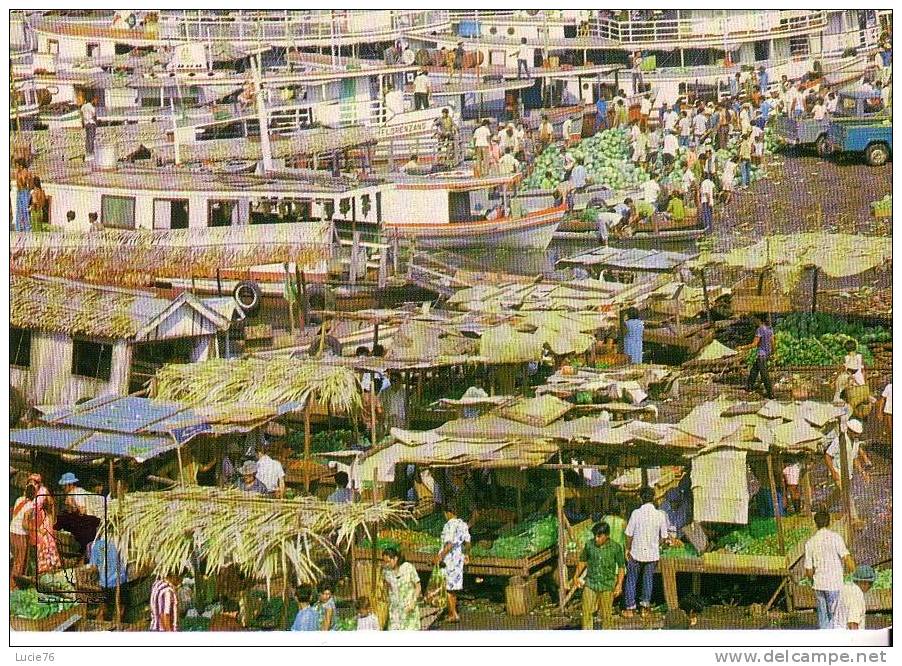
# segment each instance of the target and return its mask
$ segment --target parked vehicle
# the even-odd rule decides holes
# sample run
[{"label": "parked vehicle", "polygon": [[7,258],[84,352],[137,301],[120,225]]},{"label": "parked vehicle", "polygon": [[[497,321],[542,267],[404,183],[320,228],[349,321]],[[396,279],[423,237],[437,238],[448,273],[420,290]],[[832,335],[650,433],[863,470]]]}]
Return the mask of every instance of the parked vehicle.
[{"label": "parked vehicle", "polygon": [[853,91],[840,93],[835,115],[821,120],[810,118],[793,119],[786,115],[777,116],[774,121],[774,129],[777,140],[784,144],[802,147],[807,146],[814,146],[818,154],[823,157],[828,155],[827,136],[831,123],[835,120],[851,119],[855,118],[864,119],[886,117],[886,112],[879,97],[870,92]]},{"label": "parked vehicle", "polygon": [[829,153],[862,153],[867,163],[873,166],[880,166],[892,158],[892,122],[888,117],[886,120],[852,121],[836,121],[832,123],[828,131],[827,140],[827,148]]}]

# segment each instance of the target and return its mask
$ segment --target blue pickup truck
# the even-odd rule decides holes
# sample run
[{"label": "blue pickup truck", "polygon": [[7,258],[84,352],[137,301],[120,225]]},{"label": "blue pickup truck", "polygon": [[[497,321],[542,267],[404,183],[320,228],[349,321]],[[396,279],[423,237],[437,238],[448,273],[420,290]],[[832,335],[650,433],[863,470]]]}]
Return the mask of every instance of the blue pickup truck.
[{"label": "blue pickup truck", "polygon": [[820,156],[826,156],[829,151],[827,144],[827,136],[832,121],[840,119],[868,119],[885,116],[885,110],[878,96],[875,101],[873,93],[854,92],[840,92],[835,115],[831,118],[816,120],[812,118],[793,119],[784,114],[776,117],[773,126],[776,139],[783,144],[800,147],[813,145]]},{"label": "blue pickup truck", "polygon": [[884,120],[856,121],[836,121],[832,123],[828,131],[827,140],[827,148],[829,153],[862,153],[867,163],[873,166],[880,166],[892,158],[892,124],[890,119]]}]

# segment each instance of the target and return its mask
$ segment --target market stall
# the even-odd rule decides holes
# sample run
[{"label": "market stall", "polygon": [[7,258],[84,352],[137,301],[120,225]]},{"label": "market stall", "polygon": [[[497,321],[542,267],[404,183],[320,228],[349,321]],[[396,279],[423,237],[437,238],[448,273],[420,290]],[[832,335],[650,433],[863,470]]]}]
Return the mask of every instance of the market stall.
[{"label": "market stall", "polygon": [[[791,585],[794,569],[802,556],[805,542],[816,530],[810,514],[812,504],[809,466],[822,455],[826,429],[837,426],[844,412],[828,403],[802,402],[731,403],[720,400],[699,405],[674,427],[684,432],[703,438],[707,443],[704,449],[692,454],[693,517],[696,524],[712,523],[746,525],[711,539],[696,532],[690,539],[690,544],[676,551],[664,551],[660,564],[667,604],[670,609],[678,608],[677,573],[774,576],[783,580],[767,605],[771,606],[782,590],[791,611],[792,595],[787,586]],[[785,517],[776,479],[784,464],[800,463],[800,483],[803,492],[801,513]],[[747,465],[753,470],[761,486],[760,492],[771,508],[772,519],[749,519],[750,495],[746,478]],[[832,522],[832,529],[844,530],[845,515]],[[846,481],[844,497],[845,514],[849,514],[850,500]],[[843,454],[843,478],[848,480],[848,462]],[[694,577],[693,586],[697,587],[698,579]]]}]

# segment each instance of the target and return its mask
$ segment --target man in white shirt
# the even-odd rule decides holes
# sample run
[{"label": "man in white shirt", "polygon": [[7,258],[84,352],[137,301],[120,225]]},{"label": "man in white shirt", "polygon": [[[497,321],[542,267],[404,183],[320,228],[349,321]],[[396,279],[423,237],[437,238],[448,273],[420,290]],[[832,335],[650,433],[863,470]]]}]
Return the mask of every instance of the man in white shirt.
[{"label": "man in white shirt", "polygon": [[663,118],[664,122],[664,128],[666,132],[673,132],[676,130],[677,124],[679,117],[678,113],[672,108],[665,111]]},{"label": "man in white shirt", "polygon": [[476,161],[476,171],[475,175],[478,177],[485,175],[487,165],[491,135],[490,124],[489,119],[484,119],[474,132],[473,137]]},{"label": "man in white shirt", "polygon": [[825,102],[826,111],[830,114],[835,114],[837,109],[838,103],[838,96],[835,92],[831,92],[827,95],[826,104]]},{"label": "man in white shirt", "polygon": [[82,125],[85,131],[85,160],[89,161],[94,159],[94,149],[96,133],[96,110],[95,106],[90,99],[86,99],[80,108],[81,119]]},{"label": "man in white shirt", "polygon": [[700,145],[707,131],[708,119],[704,113],[698,113],[693,117],[694,141],[694,145]]},{"label": "man in white shirt", "polygon": [[856,568],[852,575],[852,582],[844,583],[839,595],[833,619],[833,628],[844,630],[865,630],[865,626],[867,606],[865,596],[876,579],[876,572],[871,566],[861,565]]},{"label": "man in white shirt", "polygon": [[641,507],[632,512],[625,530],[626,542],[625,546],[627,565],[625,592],[625,606],[624,617],[632,617],[636,609],[636,595],[640,574],[642,580],[640,602],[642,616],[647,615],[651,606],[654,575],[660,555],[660,543],[669,541],[669,530],[668,521],[665,513],[656,508],[654,501],[655,494],[653,488],[643,487],[640,493],[640,498],[643,503]]},{"label": "man in white shirt", "polygon": [[513,175],[519,172],[519,162],[513,155],[511,148],[506,148],[504,154],[499,161],[499,167],[501,175]]},{"label": "man in white shirt", "polygon": [[641,185],[641,189],[643,194],[643,200],[653,205],[657,202],[658,197],[660,194],[660,186],[655,179],[651,178]]},{"label": "man in white shirt", "polygon": [[399,114],[404,113],[405,109],[404,97],[402,91],[394,89],[389,83],[385,97],[385,106],[388,112],[386,120],[389,120]]},{"label": "man in white shirt", "polygon": [[649,117],[651,112],[652,107],[651,94],[647,93],[641,97],[640,102],[640,115],[642,120],[647,123]]},{"label": "man in white shirt", "polygon": [[571,139],[573,122],[573,118],[568,116],[564,121],[562,125],[562,139],[565,143],[565,145],[569,145]]},{"label": "man in white shirt", "polygon": [[703,228],[709,228],[713,227],[713,210],[715,186],[711,178],[706,177],[702,181],[699,188],[700,202],[700,218]]},{"label": "man in white shirt", "polygon": [[[863,433],[863,423],[856,419],[850,419],[847,424],[841,426],[839,431],[834,430],[829,436],[831,440],[825,452],[825,463],[836,485],[827,500],[828,506],[837,501],[841,498],[842,485],[841,472],[841,441],[845,446],[849,480],[851,485],[853,470],[857,467],[867,483],[871,482],[869,476],[863,467],[859,455],[861,451],[857,437]],[[851,516],[854,527],[859,521],[856,504],[850,492]]]},{"label": "man in white shirt", "polygon": [[827,110],[822,98],[818,97],[812,110],[812,115],[813,119],[817,121],[821,121],[826,118]]},{"label": "man in white shirt", "polygon": [[836,606],[843,584],[843,574],[852,572],[856,566],[841,536],[835,532],[827,529],[830,523],[830,516],[827,510],[822,508],[815,513],[814,520],[818,531],[805,543],[804,560],[805,576],[813,580],[812,584],[816,597],[816,606],[819,628],[824,629],[832,628]]},{"label": "man in white shirt", "polygon": [[255,450],[257,459],[257,464],[256,477],[267,489],[267,491],[280,498],[284,495],[285,487],[285,472],[280,462],[270,457],[266,452],[269,444],[265,441],[257,445]]},{"label": "man in white shirt", "polygon": [[521,79],[521,69],[525,74],[525,78],[530,78],[528,63],[531,49],[527,45],[527,39],[523,37],[518,48],[512,55],[515,55],[517,60],[517,79]]},{"label": "man in white shirt", "polygon": [[884,429],[884,433],[891,445],[892,441],[892,384],[891,382],[886,385],[883,391],[877,405],[878,416],[881,420]]},{"label": "man in white shirt", "polygon": [[682,111],[678,124],[680,135],[679,142],[681,146],[688,147],[691,133],[692,123],[686,111]]},{"label": "man in white shirt", "polygon": [[431,92],[431,84],[427,70],[420,70],[414,80],[414,110],[421,110],[429,108],[429,96]]},{"label": "man in white shirt", "polygon": [[664,136],[662,149],[664,166],[668,166],[675,162],[678,149],[678,140],[676,136],[672,131],[668,131]]}]

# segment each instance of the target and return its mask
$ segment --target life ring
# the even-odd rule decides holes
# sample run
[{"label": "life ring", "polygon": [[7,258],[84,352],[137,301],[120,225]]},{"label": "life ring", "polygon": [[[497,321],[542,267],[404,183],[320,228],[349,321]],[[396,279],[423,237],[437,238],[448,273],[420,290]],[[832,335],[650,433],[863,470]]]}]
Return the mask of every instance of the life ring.
[{"label": "life ring", "polygon": [[257,312],[260,307],[263,295],[261,290],[257,283],[249,280],[239,281],[233,291],[233,296],[239,306],[246,315],[251,315]]}]

